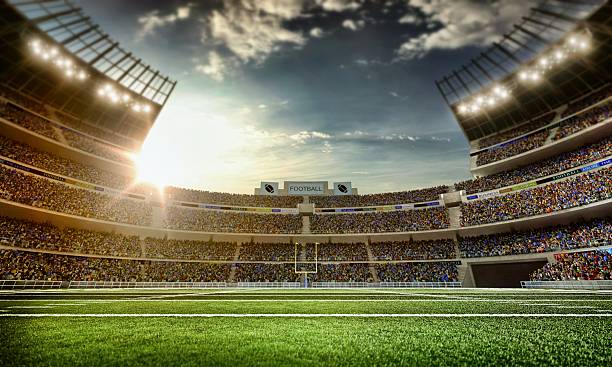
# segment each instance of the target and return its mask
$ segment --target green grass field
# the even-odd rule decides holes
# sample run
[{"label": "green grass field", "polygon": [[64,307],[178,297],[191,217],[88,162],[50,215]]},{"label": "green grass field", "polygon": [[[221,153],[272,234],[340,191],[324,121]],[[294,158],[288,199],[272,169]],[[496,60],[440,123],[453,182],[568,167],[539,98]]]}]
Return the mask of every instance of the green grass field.
[{"label": "green grass field", "polygon": [[429,290],[423,289],[267,290],[239,289],[217,290],[133,290],[78,290],[0,291],[0,366],[27,365],[228,365],[415,365],[533,365],[612,366],[612,292],[498,290]]}]

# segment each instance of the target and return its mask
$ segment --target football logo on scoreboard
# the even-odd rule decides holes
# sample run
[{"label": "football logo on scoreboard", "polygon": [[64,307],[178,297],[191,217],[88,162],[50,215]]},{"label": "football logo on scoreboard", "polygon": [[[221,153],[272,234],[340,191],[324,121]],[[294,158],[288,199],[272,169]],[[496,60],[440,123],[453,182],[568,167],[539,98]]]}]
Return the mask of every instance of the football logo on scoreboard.
[{"label": "football logo on scoreboard", "polygon": [[352,186],[351,182],[335,182],[334,185],[334,195],[351,195],[352,193]]},{"label": "football logo on scoreboard", "polygon": [[270,184],[265,184],[264,189],[265,187],[265,191],[271,194],[273,194],[275,191],[274,187]]},{"label": "football logo on scoreboard", "polygon": [[261,182],[261,184],[259,192],[260,195],[278,195],[278,187],[279,183],[277,182]]}]

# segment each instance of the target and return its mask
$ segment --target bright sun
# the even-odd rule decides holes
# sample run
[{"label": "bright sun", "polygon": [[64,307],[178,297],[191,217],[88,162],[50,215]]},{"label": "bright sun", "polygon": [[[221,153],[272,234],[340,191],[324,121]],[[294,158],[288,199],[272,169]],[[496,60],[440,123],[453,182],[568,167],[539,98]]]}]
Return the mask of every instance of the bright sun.
[{"label": "bright sun", "polygon": [[135,156],[134,162],[135,161],[137,172],[136,183],[145,183],[153,185],[162,190],[168,183],[168,173],[162,169],[163,163],[151,156],[150,152],[145,155],[142,151],[139,155]]}]

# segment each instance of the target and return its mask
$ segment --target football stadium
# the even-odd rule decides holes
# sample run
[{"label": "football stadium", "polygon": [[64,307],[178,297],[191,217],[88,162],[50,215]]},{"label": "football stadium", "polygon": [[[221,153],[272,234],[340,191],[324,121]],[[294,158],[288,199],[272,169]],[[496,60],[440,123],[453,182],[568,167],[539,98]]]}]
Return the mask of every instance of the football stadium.
[{"label": "football stadium", "polygon": [[[103,2],[68,0],[1,0],[0,23],[0,365],[410,365],[545,365],[612,366],[612,3],[598,0],[494,1],[371,1],[361,0],[169,2]],[[258,114],[282,127],[291,108],[297,108],[300,129],[272,136],[287,142],[282,148],[271,143],[271,133],[260,133],[243,144],[260,147],[272,170],[263,170],[246,150],[241,152],[245,165],[223,160],[224,147],[240,141],[220,119],[200,130],[185,128],[173,104],[186,103],[185,91],[205,77],[210,98],[188,100],[194,105],[224,104],[212,94],[233,88],[255,99],[254,83],[264,84],[261,95],[281,94],[283,83],[308,102],[346,87],[362,99],[348,112],[336,101],[309,114],[280,96],[274,104],[253,99],[253,108],[242,108],[236,92],[227,107],[245,112],[247,121]],[[314,125],[323,112],[340,120],[395,109],[353,86],[359,70],[362,84],[379,78],[373,70],[404,69],[406,74],[392,76],[418,91],[404,96],[399,88],[385,94],[398,107],[415,102],[419,91],[436,93],[427,101],[431,114],[447,114],[465,149],[436,154],[435,149],[458,139],[391,134],[369,135],[385,118],[333,134]],[[387,45],[371,29],[414,27],[424,32],[408,37],[392,59],[361,59],[340,65],[326,78],[298,70],[327,66],[317,43],[352,36],[336,45],[333,58],[362,48]],[[200,74],[182,73],[183,63],[200,62],[190,45],[177,41],[189,24],[210,24],[212,31],[196,36],[198,44],[225,49],[208,53],[208,63],[190,67]],[[315,165],[326,157],[340,156],[359,144],[367,154],[324,170]],[[165,160],[191,139],[204,150],[180,161]],[[183,140],[150,148],[163,125]],[[120,7],[136,15],[140,33],[128,37]],[[388,162],[401,174],[420,176],[411,182],[377,170]],[[302,78],[298,84],[267,72],[273,66]],[[220,177],[210,186],[190,163]],[[291,61],[291,53],[315,53],[312,63]],[[313,174],[290,168],[312,156]],[[248,188],[232,190],[233,173],[243,177]],[[438,119],[407,110],[405,121]],[[314,142],[321,143],[316,153],[292,153]],[[418,76],[424,63],[438,75],[434,78]],[[465,162],[466,174],[449,179],[460,167]],[[225,164],[240,167],[230,174],[220,168]],[[426,145],[435,147],[422,158],[419,148]],[[144,163],[147,149],[155,157]],[[280,84],[267,84],[262,74]],[[173,176],[182,169],[185,181]]]}]

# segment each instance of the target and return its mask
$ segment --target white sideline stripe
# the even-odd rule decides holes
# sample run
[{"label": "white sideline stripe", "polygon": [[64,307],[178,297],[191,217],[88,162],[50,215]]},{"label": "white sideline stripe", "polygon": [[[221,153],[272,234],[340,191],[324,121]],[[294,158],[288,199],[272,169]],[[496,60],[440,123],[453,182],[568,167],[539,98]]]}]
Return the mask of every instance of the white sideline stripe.
[{"label": "white sideline stripe", "polygon": [[49,306],[84,306],[87,304],[83,303],[50,303],[45,305]]},{"label": "white sideline stripe", "polygon": [[52,306],[48,305],[36,305],[28,306],[22,305],[24,306],[8,306],[5,308],[10,309],[41,309],[52,308]]},{"label": "white sideline stripe", "polygon": [[190,317],[213,318],[316,318],[417,318],[456,318],[479,317],[523,318],[530,317],[579,317],[583,318],[592,317],[612,317],[612,313],[586,314],[512,314],[508,313],[486,314],[454,314],[450,313],[430,314],[170,314],[172,313],[164,314],[61,314],[39,313],[33,313],[31,314],[0,314],[0,317],[90,317],[94,318],[111,317]]},{"label": "white sideline stripe", "polygon": [[[370,302],[413,302],[442,303],[459,302],[468,303],[473,302],[514,303],[519,305],[532,306],[554,306],[558,303],[533,303],[536,302],[578,302],[582,303],[599,302],[612,302],[612,299],[483,299],[479,298],[473,299],[424,299],[420,298],[414,299],[407,299],[403,298],[397,299],[374,299],[370,298],[366,299],[270,299],[172,299],[145,299],[134,297],[136,298],[116,299],[101,299],[103,300],[90,299],[0,299],[0,302],[77,302],[81,302],[74,305],[89,304],[127,302],[176,302],[180,303],[197,302],[246,302],[250,303],[265,302]],[[69,305],[73,303],[59,303],[56,305]]]}]

